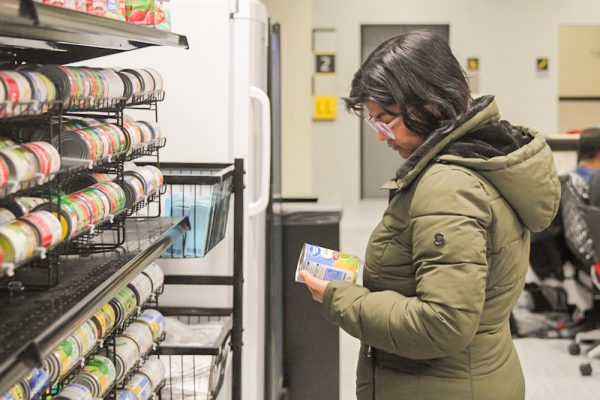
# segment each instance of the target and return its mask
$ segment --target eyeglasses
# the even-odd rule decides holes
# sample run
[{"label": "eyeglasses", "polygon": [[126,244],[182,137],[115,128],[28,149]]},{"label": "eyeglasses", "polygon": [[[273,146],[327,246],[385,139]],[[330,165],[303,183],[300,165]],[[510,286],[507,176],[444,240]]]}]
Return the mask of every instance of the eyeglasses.
[{"label": "eyeglasses", "polygon": [[377,120],[370,116],[366,117],[368,118],[364,118],[365,122],[370,126],[371,126],[376,133],[383,132],[386,136],[386,137],[392,140],[395,140],[395,135],[393,131],[393,127],[402,119],[398,116],[388,123],[385,123],[381,121]]}]

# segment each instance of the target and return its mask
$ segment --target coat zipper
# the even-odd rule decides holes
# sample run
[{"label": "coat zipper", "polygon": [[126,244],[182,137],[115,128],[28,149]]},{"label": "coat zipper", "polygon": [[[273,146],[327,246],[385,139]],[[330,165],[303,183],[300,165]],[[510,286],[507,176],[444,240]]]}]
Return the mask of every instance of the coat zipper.
[{"label": "coat zipper", "polygon": [[372,367],[372,383],[371,381],[372,394],[371,396],[372,400],[376,400],[376,385],[375,380],[376,358],[376,354],[375,350],[372,346],[368,346],[367,351],[367,357],[371,359]]}]

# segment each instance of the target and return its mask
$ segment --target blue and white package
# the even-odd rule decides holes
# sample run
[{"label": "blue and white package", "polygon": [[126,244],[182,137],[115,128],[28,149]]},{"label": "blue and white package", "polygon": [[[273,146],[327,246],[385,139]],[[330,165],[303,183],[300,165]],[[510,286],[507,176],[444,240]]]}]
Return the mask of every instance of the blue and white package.
[{"label": "blue and white package", "polygon": [[358,257],[348,254],[305,243],[302,249],[298,263],[296,273],[296,282],[303,282],[300,276],[301,271],[306,270],[314,276],[320,279],[328,281],[346,281],[355,282],[357,278],[360,261]]},{"label": "blue and white package", "polygon": [[204,257],[211,210],[211,197],[208,196],[196,197],[192,194],[179,192],[166,196],[166,200],[163,215],[166,216],[187,216],[190,222],[191,228],[184,236],[185,237],[177,241],[168,249],[163,253],[163,257],[175,258],[192,257]]}]

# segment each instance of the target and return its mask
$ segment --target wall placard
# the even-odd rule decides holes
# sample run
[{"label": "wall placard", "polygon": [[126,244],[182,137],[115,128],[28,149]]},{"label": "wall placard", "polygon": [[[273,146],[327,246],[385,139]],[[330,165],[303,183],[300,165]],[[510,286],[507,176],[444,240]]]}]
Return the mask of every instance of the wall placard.
[{"label": "wall placard", "polygon": [[479,71],[479,58],[472,57],[467,59],[467,67],[468,71],[475,72]]},{"label": "wall placard", "polygon": [[337,113],[337,96],[314,96],[314,104],[313,121],[331,121],[336,119]]},{"label": "wall placard", "polygon": [[331,53],[315,53],[315,74],[335,74],[335,54]]}]

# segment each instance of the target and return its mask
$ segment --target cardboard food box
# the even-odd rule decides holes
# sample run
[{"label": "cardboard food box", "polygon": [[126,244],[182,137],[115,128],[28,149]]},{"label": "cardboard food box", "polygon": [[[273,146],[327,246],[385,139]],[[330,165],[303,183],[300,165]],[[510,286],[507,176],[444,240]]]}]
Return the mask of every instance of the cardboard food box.
[{"label": "cardboard food box", "polygon": [[106,12],[106,0],[86,0],[85,3],[85,11],[88,13],[101,16],[105,16]]},{"label": "cardboard food box", "polygon": [[106,11],[105,16],[114,19],[124,21],[126,20],[126,0],[107,0],[106,5]]},{"label": "cardboard food box", "polygon": [[126,20],[129,22],[140,25],[153,26],[155,25],[156,1],[154,0],[126,0]]},{"label": "cardboard food box", "polygon": [[156,0],[155,26],[157,29],[169,31],[171,30],[171,0]]}]

